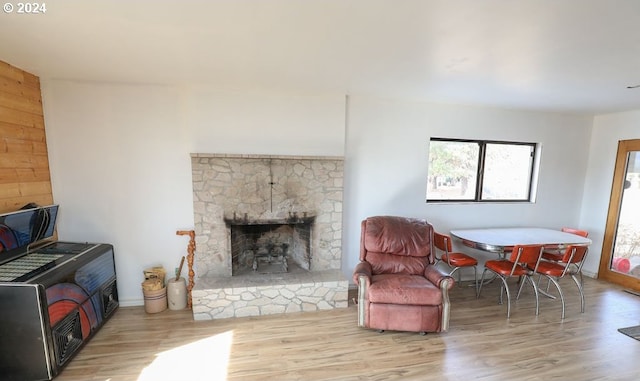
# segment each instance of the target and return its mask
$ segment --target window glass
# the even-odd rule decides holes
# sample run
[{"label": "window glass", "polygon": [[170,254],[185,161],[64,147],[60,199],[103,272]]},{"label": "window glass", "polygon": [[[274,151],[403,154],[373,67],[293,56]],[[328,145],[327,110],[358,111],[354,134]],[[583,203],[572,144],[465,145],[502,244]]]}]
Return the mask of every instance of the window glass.
[{"label": "window glass", "polygon": [[486,200],[528,200],[530,187],[533,153],[533,147],[528,145],[496,144],[486,143],[485,166],[483,180],[482,195],[481,199]]},{"label": "window glass", "polygon": [[536,144],[530,143],[432,138],[429,147],[429,166],[427,192],[427,202],[450,201],[532,201],[532,177],[535,160]]},{"label": "window glass", "polygon": [[473,200],[476,193],[479,151],[480,147],[478,143],[474,142],[446,141],[432,141],[430,146],[429,161],[429,181],[427,193],[428,199],[445,200]]}]

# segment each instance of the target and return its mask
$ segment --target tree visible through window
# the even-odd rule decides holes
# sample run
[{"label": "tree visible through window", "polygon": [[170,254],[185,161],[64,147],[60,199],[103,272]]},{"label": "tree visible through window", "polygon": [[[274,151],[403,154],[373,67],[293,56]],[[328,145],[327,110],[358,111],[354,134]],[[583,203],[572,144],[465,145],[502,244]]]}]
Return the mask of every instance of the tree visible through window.
[{"label": "tree visible through window", "polygon": [[429,165],[427,195],[427,202],[444,201],[532,201],[532,179],[535,160],[536,143],[528,143],[432,138],[430,142],[429,155]]}]

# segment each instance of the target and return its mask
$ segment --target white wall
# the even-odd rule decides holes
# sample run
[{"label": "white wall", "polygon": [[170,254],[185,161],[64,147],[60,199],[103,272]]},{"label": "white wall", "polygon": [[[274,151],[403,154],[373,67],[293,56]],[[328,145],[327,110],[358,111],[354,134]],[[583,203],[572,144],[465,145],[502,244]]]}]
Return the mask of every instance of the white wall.
[{"label": "white wall", "polygon": [[[345,129],[345,97],[341,95],[305,95],[220,91],[205,87],[144,86],[41,80],[54,199],[60,206],[59,239],[113,243],[115,247],[120,297],[124,305],[142,304],[142,269],[154,265],[162,265],[171,272],[186,253],[187,238],[174,235],[177,229],[193,229],[190,153],[249,153],[305,155],[345,155],[345,185],[343,243],[343,272],[350,277],[359,255],[360,221],[370,215],[391,214],[428,218],[438,230],[447,231],[456,228],[531,225],[559,228],[564,225],[590,228],[581,213],[584,178],[586,174],[592,122],[591,117],[354,97],[349,100],[347,125]],[[428,144],[430,136],[541,142],[543,150],[537,202],[532,204],[425,204]],[[492,258],[491,254],[476,252],[481,258]]]},{"label": "white wall", "polygon": [[162,264],[171,275],[186,251],[188,238],[174,234],[178,229],[193,229],[193,214],[190,153],[257,153],[290,155],[344,155],[345,96],[275,94],[220,92],[200,87],[143,86],[43,80],[42,91],[54,200],[61,205],[58,231],[60,240],[114,243],[120,299],[123,305],[142,304],[141,282],[143,268]]},{"label": "white wall", "polygon": [[[345,165],[345,212],[343,268],[352,269],[358,261],[360,221],[370,215],[398,215],[425,218],[435,225],[435,229],[446,232],[456,228],[515,226],[539,226],[559,229],[563,226],[581,227],[580,212],[593,118],[584,116],[529,112],[476,107],[404,102],[350,96]],[[461,204],[425,204],[428,161],[428,143],[430,137],[508,140],[542,143],[538,196],[535,203]],[[478,256],[481,261],[495,258],[492,254],[461,248]]]},{"label": "white wall", "polygon": [[590,154],[588,162],[588,168],[584,188],[584,196],[582,206],[581,225],[590,232],[590,238],[593,240],[585,266],[597,272],[601,256],[605,229],[611,191],[618,144],[619,140],[640,139],[640,110],[630,112],[602,115],[594,117],[594,123],[593,134],[589,150]]}]

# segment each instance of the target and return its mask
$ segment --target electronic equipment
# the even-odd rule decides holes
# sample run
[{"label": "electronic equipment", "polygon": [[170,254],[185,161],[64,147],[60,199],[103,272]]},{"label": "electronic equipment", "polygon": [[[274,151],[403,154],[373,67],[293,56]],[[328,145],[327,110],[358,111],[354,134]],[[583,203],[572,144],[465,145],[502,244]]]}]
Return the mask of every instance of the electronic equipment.
[{"label": "electronic equipment", "polygon": [[56,241],[48,241],[54,234],[58,209],[57,205],[27,209],[0,215],[0,377],[4,380],[52,380],[80,349],[112,315],[119,305],[118,300],[113,246],[109,244]]}]

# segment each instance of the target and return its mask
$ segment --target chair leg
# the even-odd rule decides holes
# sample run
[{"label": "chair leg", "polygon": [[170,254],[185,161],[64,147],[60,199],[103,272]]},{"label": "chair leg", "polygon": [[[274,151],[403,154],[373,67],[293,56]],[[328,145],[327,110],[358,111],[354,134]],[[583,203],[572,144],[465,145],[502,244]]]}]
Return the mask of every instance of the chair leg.
[{"label": "chair leg", "polygon": [[528,282],[531,284],[534,290],[535,297],[536,301],[536,315],[540,314],[539,313],[539,300],[538,289],[535,281],[529,276],[521,276],[519,282],[519,286],[518,293],[516,297],[516,300],[518,300],[525,283]]},{"label": "chair leg", "polygon": [[[455,267],[449,274],[449,276],[453,276],[453,274],[457,272],[458,277],[457,278],[457,282],[459,287],[462,287],[461,281],[461,277],[462,267]],[[477,268],[476,266],[472,266],[474,271],[474,284],[476,296],[477,297],[479,296],[478,291],[479,293],[478,286],[477,272]]]},{"label": "chair leg", "polygon": [[539,295],[537,287],[535,283],[531,277],[529,276],[525,276],[525,281],[529,281],[531,284],[534,290],[535,297],[536,303],[536,316],[539,315]]},{"label": "chair leg", "polygon": [[[503,293],[507,292],[506,293],[507,301],[507,318],[510,318],[511,302],[510,304],[511,297],[506,278],[496,273],[496,277],[500,279],[502,282],[499,299],[499,304],[503,304]],[[480,296],[486,272],[491,270],[485,268],[482,274],[481,280],[478,287],[477,298]],[[537,290],[536,295],[537,297]]]},{"label": "chair leg", "polygon": [[579,274],[581,287],[583,287],[584,286],[583,277],[582,271],[581,270],[577,273]]},{"label": "chair leg", "polygon": [[576,284],[578,288],[579,294],[580,292],[581,302],[581,313],[584,313],[585,307],[585,298],[584,296],[582,283],[574,276],[576,275],[571,275],[572,278]]},{"label": "chair leg", "polygon": [[479,298],[482,288],[484,281],[485,273],[491,270],[489,270],[485,268],[483,271],[480,283],[479,286],[476,282],[477,286],[476,298]]},{"label": "chair leg", "polygon": [[[547,285],[545,291],[546,292],[548,293],[550,285],[550,281],[548,279],[547,281]],[[542,274],[539,274],[538,277],[538,287],[540,287],[540,283],[542,278]]]},{"label": "chair leg", "polygon": [[459,287],[461,287],[461,274],[460,267],[454,267],[453,269],[448,275],[453,277],[456,272],[457,272],[457,282]]},{"label": "chair leg", "polygon": [[551,281],[549,280],[548,280],[546,288],[546,291],[548,294],[549,290]]},{"label": "chair leg", "polygon": [[525,283],[526,283],[526,279],[523,280],[522,277],[520,277],[518,282],[519,284],[518,292],[516,298],[516,300],[519,300],[520,295]]},{"label": "chair leg", "polygon": [[476,296],[478,296],[478,285],[477,274],[477,270],[476,266],[473,266],[474,274],[474,281]]},{"label": "chair leg", "polygon": [[563,293],[561,288],[557,279],[555,279],[551,276],[545,275],[548,279],[549,283],[553,283],[556,288],[557,289],[560,296],[561,301],[562,305],[562,310],[561,319],[565,319],[565,301]]},{"label": "chair leg", "polygon": [[505,278],[501,276],[498,277],[501,279],[503,286],[502,284],[500,295],[500,304],[503,304],[502,298],[503,294],[503,289],[506,293],[507,301],[507,318],[510,318],[510,312],[511,306],[510,299],[511,301],[509,288],[507,282]]}]

